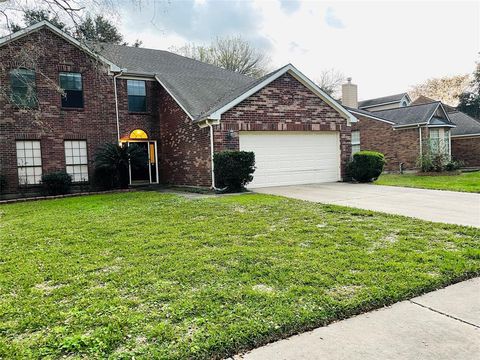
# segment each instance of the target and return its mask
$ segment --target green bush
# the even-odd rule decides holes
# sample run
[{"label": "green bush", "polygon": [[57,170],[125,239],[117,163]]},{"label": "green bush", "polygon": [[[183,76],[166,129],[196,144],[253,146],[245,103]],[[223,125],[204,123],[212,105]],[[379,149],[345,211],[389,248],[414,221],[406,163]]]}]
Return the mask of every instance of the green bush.
[{"label": "green bush", "polygon": [[420,168],[422,172],[433,172],[454,171],[460,169],[463,165],[463,163],[459,161],[450,160],[447,154],[443,153],[438,153],[432,154],[428,153],[418,157],[417,164]]},{"label": "green bush", "polygon": [[101,190],[101,191],[114,189],[116,186],[116,181],[115,177],[113,173],[107,169],[102,167],[95,167],[92,181],[91,182],[94,190]]},{"label": "green bush", "polygon": [[347,166],[347,176],[348,176],[359,182],[370,182],[375,180],[379,177],[383,170],[384,166],[386,162],[383,154],[378,152],[372,151],[359,151],[353,155],[353,159]]},{"label": "green bush", "polygon": [[458,170],[464,166],[464,163],[461,161],[454,160],[450,160],[445,166],[445,170],[448,171],[453,171]]},{"label": "green bush", "polygon": [[253,152],[239,151],[225,151],[214,154],[215,183],[217,188],[224,188],[229,192],[235,192],[242,191],[248,183],[253,180],[253,174],[255,170],[255,156]]},{"label": "green bush", "polygon": [[136,144],[132,142],[128,147],[126,144],[104,143],[97,151],[95,155],[95,183],[104,189],[120,187],[121,188],[128,188],[129,182],[129,165],[132,169],[136,169],[146,165],[148,160],[148,155],[146,151]]},{"label": "green bush", "polygon": [[5,193],[7,186],[7,179],[5,175],[0,174],[0,194],[1,194]]},{"label": "green bush", "polygon": [[424,154],[417,159],[417,166],[420,167],[421,172],[429,172],[433,171],[434,166],[433,163],[432,156],[431,158],[430,154]]},{"label": "green bush", "polygon": [[56,195],[65,194],[69,193],[71,189],[72,179],[71,175],[67,174],[68,173],[61,171],[57,171],[59,172],[54,172],[42,175],[42,184],[43,190],[46,195]]}]

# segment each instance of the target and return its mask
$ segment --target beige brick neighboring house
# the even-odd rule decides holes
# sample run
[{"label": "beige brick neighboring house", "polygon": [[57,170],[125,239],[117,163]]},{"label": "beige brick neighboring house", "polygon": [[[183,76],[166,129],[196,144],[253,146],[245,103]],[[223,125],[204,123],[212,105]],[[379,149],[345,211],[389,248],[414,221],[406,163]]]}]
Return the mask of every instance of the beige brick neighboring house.
[{"label": "beige brick neighboring house", "polygon": [[[440,102],[432,102],[425,104],[412,105],[407,93],[403,93],[390,96],[358,102],[358,108],[348,107],[349,111],[360,120],[352,126],[352,153],[361,150],[371,150],[383,153],[387,159],[386,170],[393,172],[404,170],[414,170],[418,168],[418,160],[420,156],[428,151],[433,152],[443,152],[447,156],[451,156],[451,131],[455,126]],[[350,94],[342,94],[342,97],[351,98]],[[347,87],[343,89],[348,91],[352,87]]]}]

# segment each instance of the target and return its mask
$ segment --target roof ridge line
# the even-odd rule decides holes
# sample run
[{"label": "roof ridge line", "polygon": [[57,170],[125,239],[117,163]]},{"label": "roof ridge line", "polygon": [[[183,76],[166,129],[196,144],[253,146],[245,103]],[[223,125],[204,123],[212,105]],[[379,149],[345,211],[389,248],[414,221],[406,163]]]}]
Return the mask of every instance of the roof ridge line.
[{"label": "roof ridge line", "polygon": [[439,101],[434,101],[434,102],[419,104],[410,105],[402,107],[395,108],[389,109],[380,110],[373,112],[380,112],[396,110],[403,109],[407,109],[413,107],[421,106],[430,105],[434,103],[442,103]]}]

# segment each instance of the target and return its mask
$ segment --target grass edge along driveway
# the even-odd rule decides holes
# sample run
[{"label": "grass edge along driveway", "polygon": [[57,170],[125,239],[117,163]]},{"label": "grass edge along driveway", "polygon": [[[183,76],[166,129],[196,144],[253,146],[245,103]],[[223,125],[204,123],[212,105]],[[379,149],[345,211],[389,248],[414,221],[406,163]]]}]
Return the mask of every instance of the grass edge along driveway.
[{"label": "grass edge along driveway", "polygon": [[325,205],[260,194],[194,199],[152,192],[134,192],[23,203],[0,206],[0,358],[125,358],[194,359],[221,358],[300,332],[411,297],[480,274],[480,231],[474,228],[437,224],[407,218],[336,206]]},{"label": "grass edge along driveway", "polygon": [[382,174],[376,182],[375,180],[375,184],[380,185],[407,187],[430,189],[456,191],[465,192],[480,193],[480,171],[474,172],[467,172],[456,175],[428,175],[406,174]]}]

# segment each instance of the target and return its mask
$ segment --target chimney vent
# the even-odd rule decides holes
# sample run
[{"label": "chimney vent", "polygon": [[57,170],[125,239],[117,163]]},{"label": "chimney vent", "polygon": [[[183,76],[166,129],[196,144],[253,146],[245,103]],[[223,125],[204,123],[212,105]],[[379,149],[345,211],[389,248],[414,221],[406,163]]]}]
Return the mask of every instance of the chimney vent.
[{"label": "chimney vent", "polygon": [[358,92],[357,85],[352,83],[352,79],[353,78],[349,77],[347,79],[347,83],[343,84],[342,85],[342,104],[345,106],[353,108],[357,108],[358,106]]}]

